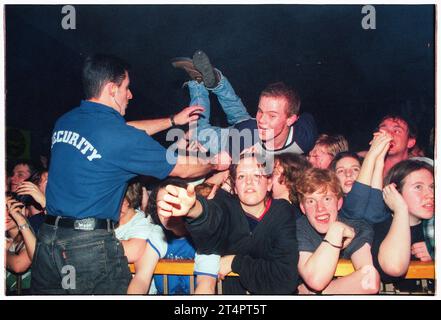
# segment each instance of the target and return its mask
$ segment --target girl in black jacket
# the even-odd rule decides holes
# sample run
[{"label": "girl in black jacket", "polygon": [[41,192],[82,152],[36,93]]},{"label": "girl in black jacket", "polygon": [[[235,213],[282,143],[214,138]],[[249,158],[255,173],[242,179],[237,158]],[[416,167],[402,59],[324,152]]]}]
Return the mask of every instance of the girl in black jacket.
[{"label": "girl in black jacket", "polygon": [[167,216],[173,215],[186,216],[187,227],[191,234],[199,253],[208,254],[216,253],[222,256],[219,274],[221,279],[231,272],[237,273],[239,277],[226,277],[223,286],[223,292],[227,294],[291,294],[296,292],[298,272],[297,273],[298,253],[296,234],[296,225],[294,213],[289,203],[285,200],[275,200],[268,196],[272,186],[270,176],[265,173],[264,164],[260,163],[257,157],[244,155],[237,165],[230,166],[230,177],[233,184],[234,195],[220,189],[213,200],[207,200],[201,197],[196,197],[194,187],[190,186],[186,189],[169,186],[165,187],[168,193],[158,200],[158,213]]}]

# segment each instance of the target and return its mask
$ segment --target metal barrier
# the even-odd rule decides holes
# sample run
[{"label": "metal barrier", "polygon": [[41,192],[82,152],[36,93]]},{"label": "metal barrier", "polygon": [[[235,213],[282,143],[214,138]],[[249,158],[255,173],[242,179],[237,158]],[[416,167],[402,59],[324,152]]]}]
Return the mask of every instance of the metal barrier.
[{"label": "metal barrier", "polygon": [[[177,275],[190,276],[190,294],[194,293],[193,279],[194,275],[193,272],[194,264],[194,260],[179,260],[161,259],[158,263],[154,271],[154,275]],[[423,279],[422,286],[427,286],[427,282],[423,281],[427,279],[435,280],[435,269],[434,262],[411,261],[405,279]],[[340,259],[334,277],[340,277],[348,275],[354,272],[354,268],[350,260]],[[222,284],[221,280],[218,280],[217,291],[218,294],[222,294]],[[168,287],[167,282],[167,277],[163,276],[164,285],[164,292],[168,292],[165,289]],[[135,268],[133,264],[129,264],[130,270],[133,274],[135,272]],[[229,276],[238,276],[238,274],[232,272],[227,275]],[[382,286],[384,288],[384,292],[387,292],[386,287]],[[393,289],[389,289],[389,291]]]}]

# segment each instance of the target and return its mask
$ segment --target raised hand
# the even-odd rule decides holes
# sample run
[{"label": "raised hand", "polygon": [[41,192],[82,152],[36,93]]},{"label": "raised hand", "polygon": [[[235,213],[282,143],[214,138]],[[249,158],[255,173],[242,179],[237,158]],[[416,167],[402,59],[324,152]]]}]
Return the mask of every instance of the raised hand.
[{"label": "raised hand", "polygon": [[186,189],[182,188],[171,185],[167,185],[165,188],[166,193],[158,193],[157,204],[159,214],[165,217],[176,216],[186,216],[190,210],[194,205],[196,201],[196,196],[193,184],[192,186],[190,183]]},{"label": "raised hand", "polygon": [[366,156],[370,155],[376,159],[382,156],[384,160],[384,158],[390,146],[390,142],[392,141],[392,136],[386,132],[382,130],[379,131],[374,133],[374,136],[370,143],[369,143],[371,146]]},{"label": "raised hand", "polygon": [[195,121],[199,119],[199,115],[205,110],[202,106],[190,106],[185,108],[174,116],[174,122],[178,125],[183,125],[188,123],[192,121]]},{"label": "raised hand", "polygon": [[394,184],[390,184],[383,188],[383,198],[387,206],[396,214],[400,212],[407,212],[408,208],[407,204],[402,196],[396,189],[396,185]]},{"label": "raised hand", "polygon": [[17,190],[17,194],[20,195],[28,195],[32,196],[35,201],[38,202],[44,209],[46,206],[46,200],[45,196],[38,187],[38,186],[28,181],[24,181],[18,186]]},{"label": "raised hand", "polygon": [[10,199],[6,202],[8,213],[9,211],[9,215],[13,218],[17,225],[22,225],[20,224],[26,223],[25,212],[25,207],[23,203],[19,202],[14,199]]}]

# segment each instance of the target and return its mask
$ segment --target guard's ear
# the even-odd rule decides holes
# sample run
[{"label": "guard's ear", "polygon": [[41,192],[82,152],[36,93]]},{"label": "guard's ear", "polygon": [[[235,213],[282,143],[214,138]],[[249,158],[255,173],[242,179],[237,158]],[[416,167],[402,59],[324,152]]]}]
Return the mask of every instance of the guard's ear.
[{"label": "guard's ear", "polygon": [[105,89],[108,94],[112,97],[114,97],[118,88],[115,83],[111,82],[109,82],[105,85]]}]

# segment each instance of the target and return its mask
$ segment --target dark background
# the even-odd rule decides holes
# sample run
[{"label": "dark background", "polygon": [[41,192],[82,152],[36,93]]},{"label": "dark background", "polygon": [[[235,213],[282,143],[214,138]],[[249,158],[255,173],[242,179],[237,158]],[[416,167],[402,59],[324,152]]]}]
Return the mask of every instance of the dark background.
[{"label": "dark background", "polygon": [[[64,16],[61,5],[32,6],[28,5],[6,5],[5,9],[6,23],[6,127],[28,130],[31,136],[31,155],[48,154],[50,146],[50,136],[55,120],[61,115],[79,104],[82,97],[80,74],[82,62],[86,55],[96,52],[111,53],[122,57],[131,64],[131,87],[134,97],[125,116],[127,120],[164,117],[177,112],[189,102],[187,89],[181,89],[182,83],[188,79],[183,71],[172,68],[169,61],[176,56],[191,56],[197,48],[205,50],[214,65],[223,71],[250,112],[254,117],[260,91],[270,82],[283,81],[297,88],[302,98],[302,110],[311,112],[317,121],[319,132],[342,133],[348,138],[352,150],[366,149],[377,122],[387,113],[399,112],[414,119],[419,129],[419,143],[430,157],[433,153],[429,141],[430,130],[434,127],[434,23],[435,7],[431,5],[376,5],[376,30],[365,30],[361,27],[362,5],[120,5],[76,5],[76,30],[65,30],[60,26]],[[223,126],[227,123],[214,98],[211,123]],[[164,135],[159,134],[154,137],[164,144]]]}]

